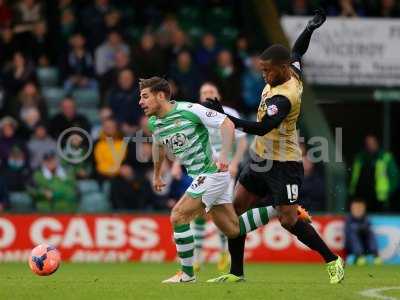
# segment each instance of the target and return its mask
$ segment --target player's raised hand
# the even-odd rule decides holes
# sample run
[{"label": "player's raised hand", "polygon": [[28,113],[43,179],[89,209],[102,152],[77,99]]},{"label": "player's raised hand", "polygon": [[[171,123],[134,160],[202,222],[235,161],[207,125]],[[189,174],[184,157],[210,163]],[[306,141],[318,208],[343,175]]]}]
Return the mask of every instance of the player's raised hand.
[{"label": "player's raised hand", "polygon": [[215,98],[216,99],[207,98],[206,101],[205,101],[201,104],[206,107],[221,113],[225,113],[223,109],[223,107],[221,103]]},{"label": "player's raised hand", "polygon": [[154,177],[153,180],[153,186],[155,190],[155,191],[160,192],[161,192],[164,187],[166,186],[165,182],[160,178],[162,177]]},{"label": "player's raised hand", "polygon": [[309,21],[306,28],[312,31],[320,27],[326,20],[326,13],[323,9],[319,8],[321,9],[316,9],[314,12],[314,17],[310,20]]}]

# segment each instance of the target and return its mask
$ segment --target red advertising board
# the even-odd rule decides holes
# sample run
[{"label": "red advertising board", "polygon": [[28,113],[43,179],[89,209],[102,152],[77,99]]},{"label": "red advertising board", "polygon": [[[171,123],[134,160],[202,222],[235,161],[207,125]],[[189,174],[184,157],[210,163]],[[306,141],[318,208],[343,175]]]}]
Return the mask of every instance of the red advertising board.
[{"label": "red advertising board", "polygon": [[[37,244],[44,243],[54,245],[60,250],[63,260],[79,262],[100,262],[147,261],[172,261],[176,259],[176,254],[169,217],[165,215],[141,215],[120,214],[112,215],[0,215],[0,262],[9,261],[22,261],[26,260],[31,249]],[[297,241],[297,239],[281,227],[278,221],[274,220],[262,228],[248,235],[246,245],[246,257],[248,261],[259,262],[263,261],[288,262],[321,262],[319,256]],[[341,217],[328,216],[314,218],[314,226],[321,234],[323,238],[332,249],[340,254],[343,250],[343,221]],[[219,241],[218,232],[212,222],[208,222],[204,246],[205,260],[212,261],[216,259],[219,248]]]}]

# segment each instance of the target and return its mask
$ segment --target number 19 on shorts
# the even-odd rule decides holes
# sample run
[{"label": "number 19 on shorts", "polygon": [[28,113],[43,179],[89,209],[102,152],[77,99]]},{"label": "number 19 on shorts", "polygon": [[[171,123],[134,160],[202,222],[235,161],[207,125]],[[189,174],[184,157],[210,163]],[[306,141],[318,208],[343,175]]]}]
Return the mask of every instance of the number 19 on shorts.
[{"label": "number 19 on shorts", "polygon": [[293,185],[287,184],[289,185],[286,185],[287,190],[288,198],[291,204],[297,201],[298,197],[298,185],[296,184],[291,184]]}]

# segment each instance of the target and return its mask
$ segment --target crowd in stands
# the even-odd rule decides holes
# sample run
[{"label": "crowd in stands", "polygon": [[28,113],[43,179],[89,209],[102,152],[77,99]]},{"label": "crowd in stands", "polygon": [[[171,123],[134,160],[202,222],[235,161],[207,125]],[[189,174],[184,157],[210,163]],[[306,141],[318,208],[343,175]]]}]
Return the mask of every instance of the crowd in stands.
[{"label": "crowd in stands", "polygon": [[[104,211],[112,208],[118,210],[161,210],[170,208],[191,182],[181,169],[169,162],[162,168],[168,185],[162,193],[155,192],[151,186],[152,168],[150,142],[125,144],[124,137],[129,137],[140,131],[149,136],[147,121],[138,105],[139,94],[138,79],[157,75],[170,79],[174,97],[178,100],[197,101],[200,84],[205,81],[212,81],[218,85],[224,104],[239,109],[240,113],[251,114],[256,111],[260,94],[265,84],[257,67],[257,55],[245,33],[240,32],[238,11],[231,1],[195,1],[196,7],[177,5],[178,1],[169,1],[165,12],[146,1],[136,1],[133,8],[131,1],[113,0],[74,1],[70,0],[26,0],[10,1],[0,0],[0,210],[27,211]],[[58,138],[67,128],[79,127],[89,132],[94,142],[92,155],[87,160],[71,164],[59,156]],[[315,205],[316,210],[324,209],[321,199],[324,195],[322,172],[305,157],[305,184],[301,195]],[[305,14],[311,13],[312,1],[288,1],[287,8],[281,7],[282,13]],[[68,153],[73,156],[89,146],[78,134],[70,138]],[[368,7],[358,8],[359,1],[353,1],[353,10],[359,15],[367,15]],[[331,11],[335,14],[342,14],[346,1],[338,1]],[[391,1],[380,1],[386,5],[390,6]],[[389,15],[399,12],[393,8]],[[161,5],[164,1],[154,1]]]},{"label": "crowd in stands", "polygon": [[375,17],[396,18],[400,17],[400,3],[396,0],[280,0],[275,2],[282,14],[303,16],[312,14],[313,10],[320,7],[324,8],[329,16],[360,17]]},{"label": "crowd in stands", "polygon": [[[0,112],[1,116],[0,129],[0,209],[50,211],[94,211],[104,209],[165,209],[171,207],[191,181],[180,169],[171,173],[168,164],[163,168],[168,185],[162,193],[153,192],[151,184],[151,143],[142,143],[138,148],[134,142],[127,145],[123,139],[141,130],[148,136],[147,122],[138,104],[139,95],[138,79],[156,75],[166,77],[171,81],[175,100],[197,101],[199,86],[206,80],[215,81],[219,86],[225,103],[247,112],[255,112],[264,82],[256,67],[256,56],[245,37],[239,34],[235,6],[221,6],[215,1],[198,2],[196,7],[184,7],[172,1],[161,10],[154,6],[162,3],[139,1],[132,6],[130,1],[108,0],[79,1],[65,0],[52,1],[36,0],[0,1]],[[65,130],[72,127],[79,127],[90,133],[94,142],[92,155],[81,163],[69,163],[58,154],[57,140]],[[67,155],[79,154],[83,147],[89,147],[82,137],[74,134],[69,141]],[[210,19],[202,18],[202,12],[209,11]],[[209,26],[211,19],[217,20]]]}]

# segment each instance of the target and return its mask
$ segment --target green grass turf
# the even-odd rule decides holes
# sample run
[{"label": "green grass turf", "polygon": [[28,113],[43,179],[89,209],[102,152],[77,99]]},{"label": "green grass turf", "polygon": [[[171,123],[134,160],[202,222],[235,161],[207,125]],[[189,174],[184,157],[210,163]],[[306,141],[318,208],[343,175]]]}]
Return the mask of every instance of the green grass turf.
[{"label": "green grass turf", "polygon": [[[327,274],[323,265],[284,264],[250,264],[246,265],[247,281],[243,283],[219,284],[206,284],[205,280],[216,275],[216,269],[214,265],[204,266],[198,277],[199,281],[195,284],[163,285],[159,282],[172,274],[177,270],[177,264],[154,264],[132,263],[110,264],[72,264],[64,263],[54,275],[47,277],[40,277],[32,274],[27,264],[0,263],[0,299],[47,299],[94,299],[98,300],[107,299],[175,299],[205,299],[209,300],[218,299],[291,299],[319,299],[323,300],[334,299],[338,300],[347,299],[367,299],[357,294],[361,290],[384,287],[400,287],[400,266],[381,266],[347,267],[345,281],[339,285],[329,285]],[[382,293],[400,300],[400,290],[393,290]]]}]

